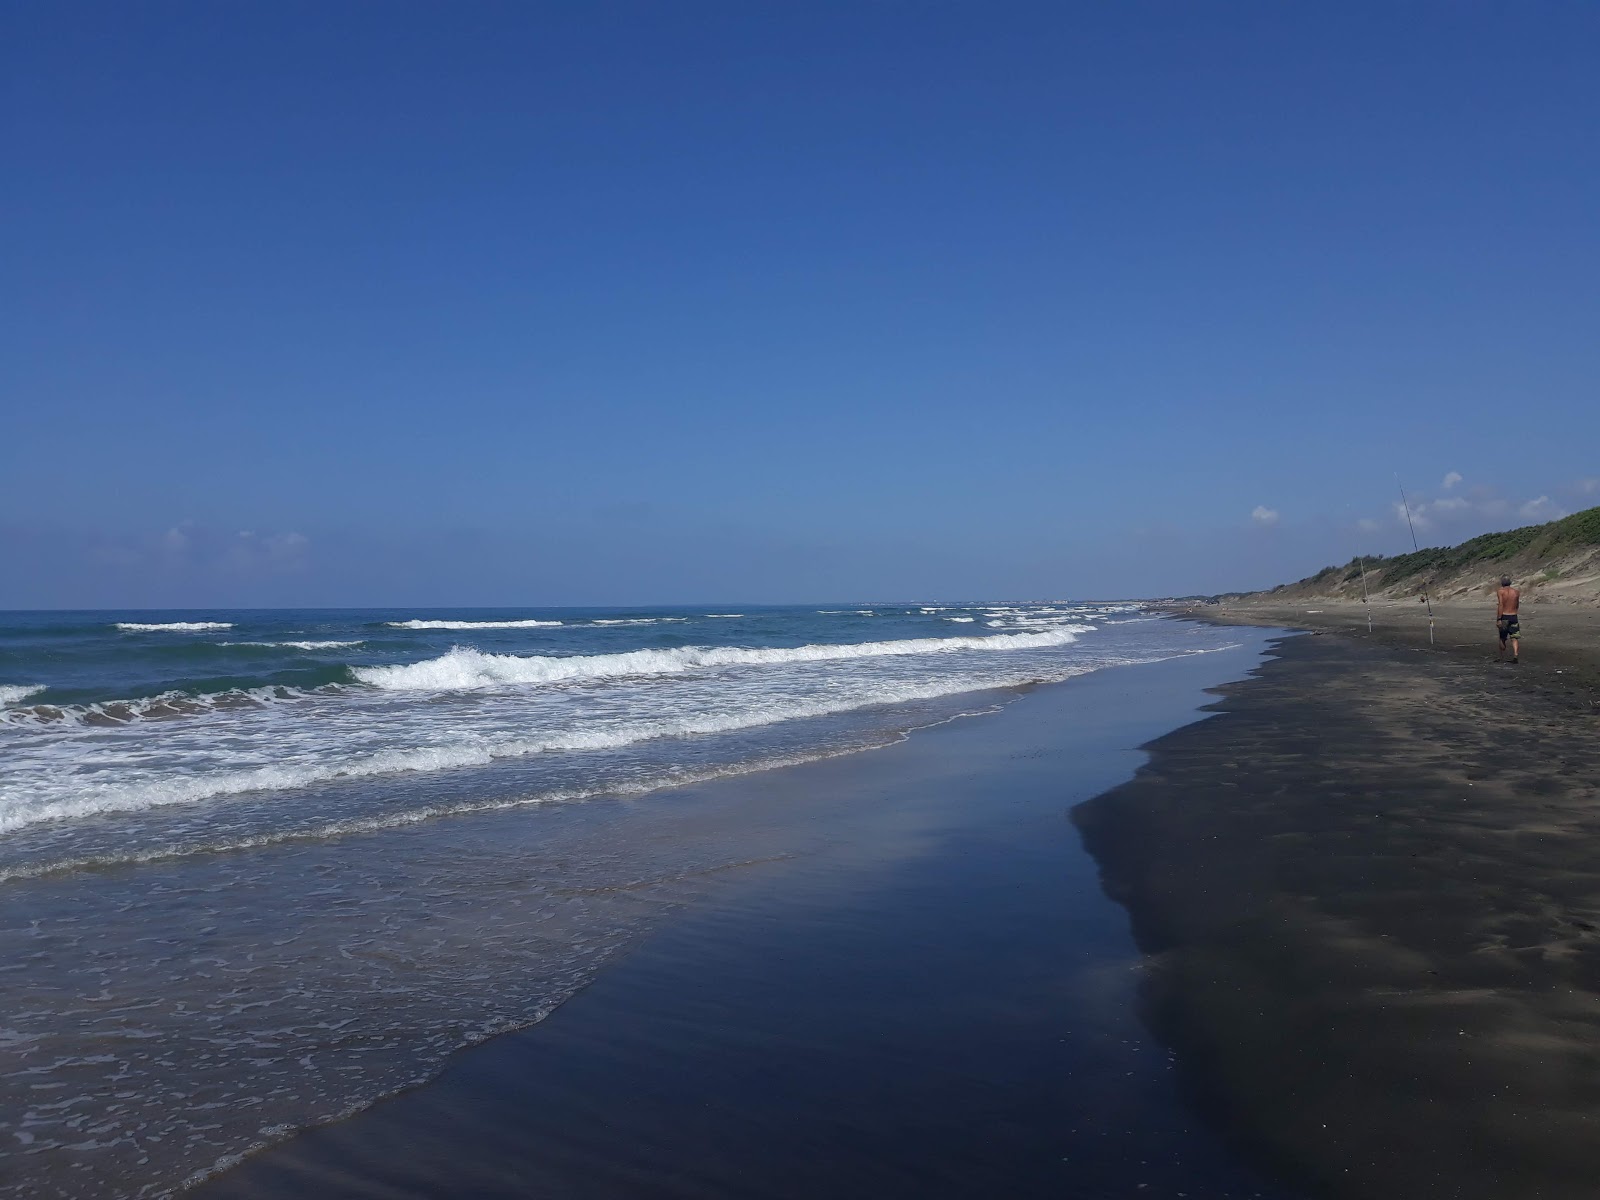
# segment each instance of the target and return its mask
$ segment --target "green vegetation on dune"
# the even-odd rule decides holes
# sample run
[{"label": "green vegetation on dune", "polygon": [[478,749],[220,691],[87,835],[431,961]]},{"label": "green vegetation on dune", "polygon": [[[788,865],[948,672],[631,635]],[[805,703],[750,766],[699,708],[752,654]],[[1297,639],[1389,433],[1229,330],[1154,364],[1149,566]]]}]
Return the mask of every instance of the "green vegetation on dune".
[{"label": "green vegetation on dune", "polygon": [[[1408,580],[1427,581],[1466,570],[1476,565],[1491,566],[1517,559],[1541,562],[1600,545],[1600,507],[1594,507],[1551,522],[1481,535],[1455,546],[1426,548],[1392,557],[1368,556],[1363,561],[1372,586],[1388,589]],[[1292,586],[1305,589],[1350,583],[1360,578],[1363,559],[1357,558],[1342,566],[1330,566]]]}]

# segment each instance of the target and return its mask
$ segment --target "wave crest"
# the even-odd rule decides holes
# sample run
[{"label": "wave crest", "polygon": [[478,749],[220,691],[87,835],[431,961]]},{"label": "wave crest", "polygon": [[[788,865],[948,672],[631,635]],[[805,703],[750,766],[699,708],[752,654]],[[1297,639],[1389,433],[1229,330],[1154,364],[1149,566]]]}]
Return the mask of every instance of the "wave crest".
[{"label": "wave crest", "polygon": [[230,622],[179,622],[157,623],[117,622],[115,628],[128,632],[200,632],[232,629],[234,625]]},{"label": "wave crest", "polygon": [[[133,722],[254,708],[280,701],[301,698],[313,693],[305,689],[281,685],[265,685],[252,688],[235,688],[204,694],[169,691],[145,697],[80,704],[55,705],[46,703],[8,709],[0,719],[0,724],[21,727],[33,726],[54,727],[66,726],[111,727],[126,725]],[[339,684],[329,684],[315,690],[319,692],[337,691]]]},{"label": "wave crest", "polygon": [[[537,736],[504,738],[382,750],[335,761],[273,764],[211,775],[187,776],[128,786],[104,786],[24,809],[0,810],[0,835],[34,824],[168,807],[263,790],[293,789],[332,780],[408,772],[426,772],[486,765],[496,760],[551,752],[611,750],[664,738],[692,737],[733,732],[784,722],[854,711],[879,705],[935,698],[972,689],[962,682],[939,681],[922,685],[873,687],[859,693],[783,702],[730,713],[702,713],[643,721],[607,729],[576,729]],[[330,828],[329,833],[385,828],[455,811],[514,806],[562,796],[558,794],[482,805],[431,808]],[[0,870],[0,881],[68,868],[75,862]],[[680,782],[669,774],[638,789],[648,791]],[[242,846],[283,839],[281,834],[247,840]],[[629,785],[608,785],[593,794],[616,793]],[[750,768],[718,768],[719,773]],[[152,857],[167,857],[168,851],[157,851]]]},{"label": "wave crest", "polygon": [[216,643],[221,646],[237,647],[291,648],[305,651],[354,647],[362,644],[361,640],[312,640],[310,641],[292,641],[272,642],[258,641],[226,642]]},{"label": "wave crest", "polygon": [[493,654],[458,646],[443,656],[412,664],[352,668],[352,674],[361,682],[383,689],[447,691],[510,685],[543,684],[628,677],[676,675],[703,668],[837,661],[892,656],[1046,648],[1074,642],[1077,634],[1090,631],[1093,626],[1071,625],[1040,632],[974,637],[925,638],[846,644],[816,644],[785,648],[686,647],[583,656],[522,656]]},{"label": "wave crest", "polygon": [[423,620],[392,621],[383,623],[390,627],[417,630],[471,630],[552,627],[564,625],[562,621],[552,620],[522,619],[497,621]]}]

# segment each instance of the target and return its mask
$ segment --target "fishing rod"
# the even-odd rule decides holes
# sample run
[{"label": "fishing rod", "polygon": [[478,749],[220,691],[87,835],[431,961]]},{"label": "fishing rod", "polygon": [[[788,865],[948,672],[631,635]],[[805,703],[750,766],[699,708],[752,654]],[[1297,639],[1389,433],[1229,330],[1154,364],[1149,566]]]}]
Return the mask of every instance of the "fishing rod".
[{"label": "fishing rod", "polygon": [[[1402,497],[1402,501],[1415,551],[1420,554],[1420,549],[1417,540],[1408,501],[1397,473],[1396,480]],[[1422,594],[1428,612],[1430,645],[1435,644],[1434,627],[1434,617],[1426,586]]]},{"label": "fishing rod", "polygon": [[1369,634],[1373,631],[1372,617],[1368,594],[1367,581],[1364,563],[1364,556],[1358,554],[1358,563],[1360,564],[1361,578],[1363,589],[1363,603],[1365,611]]}]

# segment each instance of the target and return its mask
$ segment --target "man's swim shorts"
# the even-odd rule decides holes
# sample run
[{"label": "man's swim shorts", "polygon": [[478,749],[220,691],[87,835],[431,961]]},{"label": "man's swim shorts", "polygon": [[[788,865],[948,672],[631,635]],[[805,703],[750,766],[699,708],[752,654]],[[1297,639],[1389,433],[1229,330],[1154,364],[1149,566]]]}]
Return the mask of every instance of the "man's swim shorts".
[{"label": "man's swim shorts", "polygon": [[1520,637],[1520,628],[1518,614],[1508,614],[1497,619],[1500,640],[1504,643],[1507,639]]}]

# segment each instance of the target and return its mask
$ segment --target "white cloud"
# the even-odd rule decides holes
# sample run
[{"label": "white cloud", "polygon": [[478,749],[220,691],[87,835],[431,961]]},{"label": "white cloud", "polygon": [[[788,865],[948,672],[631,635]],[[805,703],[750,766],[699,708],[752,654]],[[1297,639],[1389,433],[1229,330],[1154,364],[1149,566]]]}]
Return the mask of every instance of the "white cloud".
[{"label": "white cloud", "polygon": [[1542,522],[1558,519],[1568,514],[1550,499],[1548,495],[1542,495],[1523,504],[1518,510],[1518,515],[1526,520]]},{"label": "white cloud", "polygon": [[261,535],[249,529],[230,534],[186,519],[158,534],[153,531],[141,535],[108,537],[88,547],[89,556],[98,563],[127,567],[160,563],[166,571],[208,573],[219,569],[260,574],[299,570],[307,566],[310,538],[293,531]]},{"label": "white cloud", "polygon": [[1424,531],[1432,528],[1433,522],[1425,515],[1426,504],[1419,504],[1410,507],[1409,520],[1406,505],[1397,500],[1393,505],[1396,521],[1403,526],[1408,525],[1418,531]]},{"label": "white cloud", "polygon": [[[1523,503],[1508,499],[1494,484],[1466,483],[1461,473],[1453,471],[1444,476],[1443,485],[1449,493],[1432,497],[1410,495],[1411,524],[1418,539],[1443,544],[1491,531],[1508,529],[1515,525],[1547,522],[1565,517],[1574,509],[1594,504],[1600,497],[1600,477],[1581,479],[1562,485]],[[1363,533],[1377,532],[1381,523],[1386,528],[1397,526],[1402,537],[1406,534],[1406,507],[1399,499],[1390,501],[1394,524],[1367,520],[1357,521],[1357,528]]]},{"label": "white cloud", "polygon": [[288,532],[259,536],[254,531],[244,530],[238,532],[228,545],[219,548],[221,559],[229,568],[241,571],[296,569],[304,565],[304,556],[310,544],[309,538],[297,532]]},{"label": "white cloud", "polygon": [[1251,512],[1251,518],[1259,527],[1274,527],[1280,520],[1280,514],[1277,510],[1269,508],[1263,505],[1258,505]]},{"label": "white cloud", "polygon": [[269,556],[279,560],[294,558],[303,553],[309,545],[309,538],[297,532],[289,532],[271,536],[265,540]]}]

